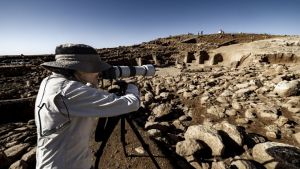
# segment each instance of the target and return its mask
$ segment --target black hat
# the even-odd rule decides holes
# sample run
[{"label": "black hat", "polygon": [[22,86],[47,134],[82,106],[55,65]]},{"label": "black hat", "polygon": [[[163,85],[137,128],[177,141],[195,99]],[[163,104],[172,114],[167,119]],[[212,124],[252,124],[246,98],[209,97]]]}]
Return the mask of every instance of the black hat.
[{"label": "black hat", "polygon": [[83,44],[64,44],[57,46],[55,52],[55,61],[42,63],[41,66],[47,69],[51,70],[51,68],[58,68],[75,70],[85,72],[92,73],[101,72],[110,68],[112,66],[105,62],[101,61],[100,57],[95,49],[90,46]]}]

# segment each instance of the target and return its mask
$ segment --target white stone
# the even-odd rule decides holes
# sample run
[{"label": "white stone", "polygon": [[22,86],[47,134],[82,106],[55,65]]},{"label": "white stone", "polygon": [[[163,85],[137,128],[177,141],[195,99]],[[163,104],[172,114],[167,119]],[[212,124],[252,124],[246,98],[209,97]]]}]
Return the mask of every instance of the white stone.
[{"label": "white stone", "polygon": [[144,148],[140,146],[140,147],[135,148],[135,151],[140,154],[145,154],[145,152]]},{"label": "white stone", "polygon": [[276,93],[280,96],[284,97],[293,96],[297,94],[298,94],[300,86],[300,82],[297,80],[294,80],[290,81],[284,81],[280,82],[275,86],[274,91]]},{"label": "white stone", "polygon": [[221,137],[216,130],[211,127],[207,126],[199,125],[195,125],[188,127],[188,128],[185,134],[184,135],[185,139],[191,139],[200,140],[207,144],[210,147],[212,151],[212,155],[215,156],[221,156],[223,153],[225,148]]}]

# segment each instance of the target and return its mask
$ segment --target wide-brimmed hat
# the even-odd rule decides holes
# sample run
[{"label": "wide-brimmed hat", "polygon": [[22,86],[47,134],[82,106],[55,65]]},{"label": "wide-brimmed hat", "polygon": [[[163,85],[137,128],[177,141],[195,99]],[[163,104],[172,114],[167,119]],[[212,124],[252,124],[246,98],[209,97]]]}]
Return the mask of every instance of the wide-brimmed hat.
[{"label": "wide-brimmed hat", "polygon": [[91,73],[101,72],[111,68],[111,65],[110,65],[105,62],[101,61],[101,59],[96,50],[90,46],[82,44],[64,44],[56,47],[55,56],[55,61],[42,63],[41,66],[47,69],[51,70],[51,68],[55,68],[68,69]]}]

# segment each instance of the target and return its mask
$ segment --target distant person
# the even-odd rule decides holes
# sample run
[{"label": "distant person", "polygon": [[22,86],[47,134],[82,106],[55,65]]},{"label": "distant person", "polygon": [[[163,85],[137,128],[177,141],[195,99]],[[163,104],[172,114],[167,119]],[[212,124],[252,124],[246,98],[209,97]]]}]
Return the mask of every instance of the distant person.
[{"label": "distant person", "polygon": [[36,168],[39,169],[87,169],[92,168],[92,155],[89,146],[90,137],[97,122],[97,117],[107,117],[116,116],[138,110],[140,104],[138,88],[132,84],[128,84],[125,95],[121,96],[105,91],[101,89],[97,89],[98,83],[98,78],[102,72],[110,68],[110,65],[102,61],[94,48],[83,44],[64,44],[56,47],[55,56],[55,61],[43,63],[43,67],[53,72],[50,76],[46,77],[42,82],[38,93],[35,105],[35,120],[37,127],[37,133],[38,137],[36,159],[37,159]]}]

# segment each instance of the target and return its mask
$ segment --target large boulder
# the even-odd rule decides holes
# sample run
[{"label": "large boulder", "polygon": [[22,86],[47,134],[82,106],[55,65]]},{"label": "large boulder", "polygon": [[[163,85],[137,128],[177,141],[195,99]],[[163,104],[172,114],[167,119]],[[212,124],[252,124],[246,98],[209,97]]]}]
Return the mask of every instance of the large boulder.
[{"label": "large boulder", "polygon": [[295,169],[299,169],[300,165],[300,149],[297,147],[290,145],[282,143],[274,142],[264,142],[266,143],[261,143],[254,146],[252,152],[254,160],[264,165],[267,169],[282,168]]},{"label": "large boulder", "polygon": [[191,139],[200,140],[207,144],[212,151],[212,155],[215,156],[220,156],[223,154],[225,146],[224,145],[221,137],[215,129],[210,126],[198,125],[189,126],[185,134],[184,135],[185,139]]},{"label": "large boulder", "polygon": [[299,94],[300,88],[300,81],[298,80],[293,80],[291,81],[284,81],[280,82],[275,86],[274,91],[276,93],[280,96],[285,97],[294,96]]}]

